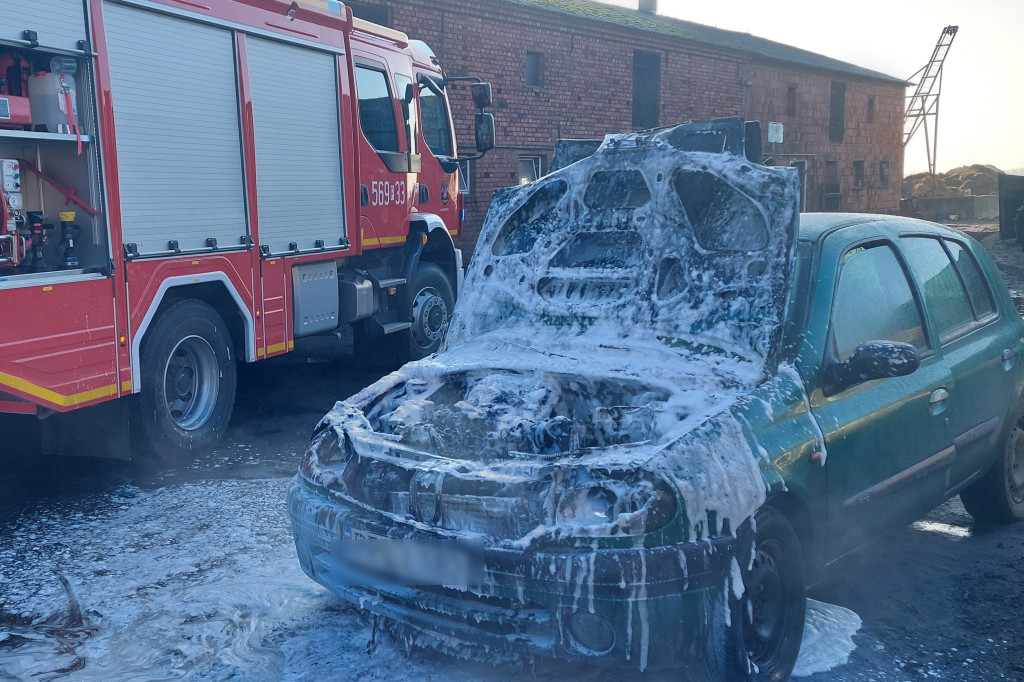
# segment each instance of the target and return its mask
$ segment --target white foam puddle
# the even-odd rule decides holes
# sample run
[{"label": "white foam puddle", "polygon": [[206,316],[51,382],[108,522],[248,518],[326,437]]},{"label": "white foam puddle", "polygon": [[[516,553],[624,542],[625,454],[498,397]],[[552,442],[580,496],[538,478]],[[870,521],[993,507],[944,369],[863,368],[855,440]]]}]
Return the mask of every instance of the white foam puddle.
[{"label": "white foam puddle", "polygon": [[[0,545],[0,679],[50,679],[70,670],[78,680],[179,679],[183,677],[278,679],[303,677],[319,665],[302,654],[311,643],[302,638],[315,628],[318,636],[331,638],[352,657],[362,650],[351,640],[367,641],[366,626],[324,590],[304,576],[298,566],[284,513],[285,480],[267,481],[232,481],[184,485],[148,493],[126,488],[115,499],[99,501],[105,510],[60,510],[21,521]],[[72,598],[55,575],[64,575],[78,598]],[[83,616],[75,615],[78,601]]]},{"label": "white foam puddle", "polygon": [[[0,679],[49,680],[66,676],[83,681],[210,679],[277,680],[327,679],[408,680],[441,679],[452,681],[509,678],[493,666],[422,653],[407,658],[401,644],[384,639],[372,656],[364,652],[373,628],[353,611],[308,578],[299,569],[285,511],[286,480],[195,482],[148,492],[129,487],[82,504],[23,516],[0,539]],[[847,609],[810,601],[798,675],[828,670],[845,662],[861,619]],[[579,673],[584,679],[607,679],[597,669]],[[66,577],[71,593],[63,586],[57,574]]]},{"label": "white foam puddle", "polygon": [[940,534],[959,539],[970,537],[972,533],[971,529],[967,527],[948,524],[934,521],[921,520],[911,524],[915,530]]},{"label": "white foam puddle", "polygon": [[843,607],[808,599],[804,633],[799,656],[793,673],[793,677],[806,677],[817,673],[826,672],[846,663],[850,654],[854,649],[853,635],[858,631],[862,623],[860,617],[852,611]]}]

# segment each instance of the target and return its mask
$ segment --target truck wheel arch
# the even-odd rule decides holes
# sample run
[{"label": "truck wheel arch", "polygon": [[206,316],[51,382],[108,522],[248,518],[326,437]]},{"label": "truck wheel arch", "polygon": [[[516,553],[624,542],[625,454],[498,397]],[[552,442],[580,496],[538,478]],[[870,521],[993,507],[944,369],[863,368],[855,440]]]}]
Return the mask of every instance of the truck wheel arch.
[{"label": "truck wheel arch", "polygon": [[[194,298],[211,304],[224,319],[235,343],[244,350],[240,355],[248,362],[256,361],[255,344],[255,323],[252,315],[225,272],[215,272],[167,278],[162,282],[137,330],[132,337],[131,348],[132,374],[132,393],[138,393],[141,389],[141,347],[147,332],[166,303],[177,299]],[[234,324],[229,316],[225,315],[225,307],[239,315],[240,324]],[[220,291],[220,305],[210,299],[212,290]],[[240,325],[244,339],[235,338]]]},{"label": "truck wheel arch", "polygon": [[420,214],[410,223],[409,239],[420,239],[424,233],[428,239],[427,244],[420,249],[416,244],[415,252],[410,248],[411,254],[404,267],[406,279],[410,280],[420,260],[433,263],[439,266],[449,278],[457,298],[461,290],[463,276],[461,251],[456,246],[442,219],[434,214]]}]

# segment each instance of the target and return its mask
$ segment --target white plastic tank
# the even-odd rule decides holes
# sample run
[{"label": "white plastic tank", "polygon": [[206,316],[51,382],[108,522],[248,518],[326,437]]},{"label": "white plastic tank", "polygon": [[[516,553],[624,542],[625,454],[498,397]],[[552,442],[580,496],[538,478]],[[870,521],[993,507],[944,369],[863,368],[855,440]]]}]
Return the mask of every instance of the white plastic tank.
[{"label": "white plastic tank", "polygon": [[47,132],[58,133],[71,133],[78,125],[77,96],[75,79],[76,63],[73,58],[54,57],[51,61],[51,72],[39,72],[29,77],[28,84],[32,123],[35,127],[44,126]]}]

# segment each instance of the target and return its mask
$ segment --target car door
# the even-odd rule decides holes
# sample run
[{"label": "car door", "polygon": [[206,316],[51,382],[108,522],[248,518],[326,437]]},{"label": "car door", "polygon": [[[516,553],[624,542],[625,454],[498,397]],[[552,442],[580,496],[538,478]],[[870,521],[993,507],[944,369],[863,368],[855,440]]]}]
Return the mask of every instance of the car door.
[{"label": "car door", "polygon": [[[939,502],[952,455],[952,437],[944,421],[953,380],[931,342],[919,300],[896,249],[890,240],[877,237],[850,242],[850,236],[870,235],[875,226],[869,223],[825,238],[817,296],[830,297],[826,320],[820,313],[807,332],[825,339],[821,368],[810,395],[812,411],[822,431],[827,487],[827,557],[835,558],[889,528],[909,520]],[[920,367],[908,375],[864,381],[839,390],[827,391],[824,378],[830,364],[846,360],[859,345],[871,341],[892,341],[910,343],[919,349]],[[834,282],[832,287],[820,285],[823,281]]]},{"label": "car door", "polygon": [[952,393],[946,420],[954,438],[955,458],[946,487],[950,491],[991,462],[992,452],[998,445],[1004,420],[1015,395],[1015,365],[1021,343],[1011,327],[999,318],[992,293],[976,261],[964,244],[952,239],[941,239],[936,235],[912,235],[902,235],[898,242],[922,294],[926,311],[939,342],[944,361],[952,375],[957,389]]}]

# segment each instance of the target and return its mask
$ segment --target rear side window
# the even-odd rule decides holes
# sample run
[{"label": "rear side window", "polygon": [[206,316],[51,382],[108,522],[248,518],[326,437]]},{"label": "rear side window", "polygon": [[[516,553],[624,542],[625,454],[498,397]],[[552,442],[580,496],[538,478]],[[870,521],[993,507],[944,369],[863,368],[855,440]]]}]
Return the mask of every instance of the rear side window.
[{"label": "rear side window", "polygon": [[361,129],[373,148],[378,151],[389,152],[399,152],[394,103],[389,91],[386,72],[363,66],[356,66],[355,70]]},{"label": "rear side window", "polygon": [[839,361],[845,361],[857,347],[870,341],[892,341],[908,343],[922,349],[927,348],[921,316],[904,271],[890,246],[884,244],[868,247],[857,247],[847,252],[844,257],[832,313],[832,325],[835,348]]},{"label": "rear side window", "polygon": [[971,254],[958,243],[950,240],[944,240],[952,258],[961,275],[962,279],[974,308],[976,315],[980,320],[996,313],[996,308],[991,290],[977,263]]},{"label": "rear side window", "polygon": [[913,237],[901,239],[901,246],[912,272],[921,286],[925,305],[935,325],[940,340],[944,341],[955,335],[957,331],[971,325],[974,321],[973,311],[960,277],[939,240],[934,238]]}]

